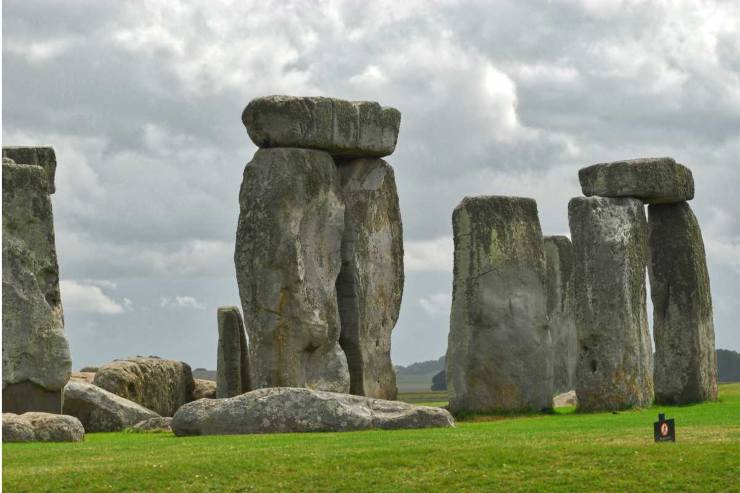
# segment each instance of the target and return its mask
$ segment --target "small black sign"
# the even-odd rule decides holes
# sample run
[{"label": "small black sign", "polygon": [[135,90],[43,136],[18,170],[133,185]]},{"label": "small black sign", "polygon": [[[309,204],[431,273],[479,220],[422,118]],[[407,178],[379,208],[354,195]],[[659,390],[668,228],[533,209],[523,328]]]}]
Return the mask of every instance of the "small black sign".
[{"label": "small black sign", "polygon": [[665,420],[665,414],[661,413],[658,417],[658,421],[654,423],[654,436],[655,442],[670,441],[675,442],[675,427],[674,418]]}]

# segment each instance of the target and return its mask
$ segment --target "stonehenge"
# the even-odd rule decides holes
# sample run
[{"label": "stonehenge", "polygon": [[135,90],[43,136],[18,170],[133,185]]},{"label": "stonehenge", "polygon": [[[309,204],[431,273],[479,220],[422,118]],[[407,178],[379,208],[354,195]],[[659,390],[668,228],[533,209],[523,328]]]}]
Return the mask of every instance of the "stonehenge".
[{"label": "stonehenge", "polygon": [[535,200],[516,197],[484,196],[465,198],[453,212],[454,254],[454,278],[446,372],[451,411],[492,412],[537,411],[552,408],[553,386],[553,358],[551,337],[547,317],[546,281],[544,245]]},{"label": "stonehenge", "polygon": [[651,405],[653,397],[652,355],[647,319],[645,274],[647,263],[647,226],[643,204],[639,199],[626,198],[578,197],[571,200],[567,209],[573,245],[574,265],[574,311],[579,347],[576,377],[576,387],[579,409],[584,411],[605,410],[617,410]]},{"label": "stonehenge", "polygon": [[20,414],[30,411],[38,411],[60,414],[62,406],[62,389],[70,377],[71,361],[68,342],[64,332],[63,312],[59,287],[59,271],[56,252],[51,196],[54,191],[55,154],[52,148],[4,147],[2,171],[3,191],[2,278],[2,301],[3,411]]},{"label": "stonehenge", "polygon": [[217,374],[216,391],[216,398],[226,398],[241,394],[250,390],[248,349],[246,335],[243,322],[239,308],[232,306],[219,307],[217,312],[218,330]]},{"label": "stonehenge", "polygon": [[[711,295],[703,243],[698,223],[687,201],[694,197],[693,175],[688,168],[667,157],[629,160],[592,165],[578,171],[583,194],[591,198],[574,198],[569,205],[569,219],[575,255],[575,309],[579,349],[577,381],[578,405],[580,410],[600,410],[649,405],[653,398],[659,403],[679,404],[717,399],[717,375]],[[648,267],[653,305],[654,362],[646,327],[647,323],[644,305],[645,267]],[[617,343],[620,335],[625,338],[610,351],[626,351],[621,361],[603,352],[599,345]],[[648,204],[648,220],[644,218],[644,204]],[[621,387],[627,389],[618,395],[613,391]],[[606,368],[613,371],[611,376],[602,374]],[[652,368],[651,379],[645,374],[648,367]]]},{"label": "stonehenge", "polygon": [[250,343],[250,375],[252,388],[288,386],[385,398],[396,398],[395,374],[390,359],[390,335],[397,319],[403,284],[402,232],[393,168],[378,158],[394,152],[400,123],[400,111],[369,102],[353,102],[327,98],[271,96],[251,100],[241,117],[251,139],[259,148],[245,168],[239,197],[240,211],[234,258],[245,325]]}]

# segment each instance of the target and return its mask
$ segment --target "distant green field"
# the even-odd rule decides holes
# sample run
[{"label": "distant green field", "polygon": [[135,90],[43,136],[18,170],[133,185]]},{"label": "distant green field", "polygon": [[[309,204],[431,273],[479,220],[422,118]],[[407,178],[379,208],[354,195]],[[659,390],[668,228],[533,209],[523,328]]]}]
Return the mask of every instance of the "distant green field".
[{"label": "distant green field", "polygon": [[[740,384],[721,385],[720,402],[688,406],[658,407],[640,411],[580,415],[572,412],[520,417],[480,417],[449,429],[176,438],[168,433],[146,435],[127,433],[90,434],[82,444],[3,444],[3,490],[8,492],[167,491],[179,492],[226,491],[603,491],[617,492],[692,491],[740,492]],[[665,412],[677,422],[677,443],[653,443],[652,424],[658,412]],[[437,401],[438,394],[403,398]]]},{"label": "distant green field", "polygon": [[397,385],[399,392],[403,393],[416,392],[425,392],[430,391],[432,383],[432,379],[437,372],[426,374],[409,374],[397,373]]}]

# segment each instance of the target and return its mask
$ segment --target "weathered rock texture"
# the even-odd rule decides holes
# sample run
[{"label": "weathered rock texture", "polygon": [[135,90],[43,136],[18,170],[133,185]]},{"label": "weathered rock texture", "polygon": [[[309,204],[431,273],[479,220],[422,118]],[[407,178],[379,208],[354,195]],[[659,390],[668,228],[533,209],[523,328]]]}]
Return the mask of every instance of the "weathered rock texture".
[{"label": "weathered rock texture", "polygon": [[574,305],[579,347],[576,383],[579,409],[585,411],[614,410],[650,405],[653,398],[652,353],[647,321],[645,275],[647,260],[647,225],[642,201],[631,198],[577,197],[569,202],[569,219],[574,255]]},{"label": "weathered rock texture", "polygon": [[260,148],[285,147],[316,149],[326,151],[336,157],[383,157],[394,152],[400,126],[401,114],[396,108],[382,107],[376,102],[355,102],[323,97],[268,96],[254,99],[246,107],[242,115],[242,120],[252,141]]},{"label": "weathered rock texture", "polygon": [[194,383],[190,366],[183,362],[152,357],[147,358],[138,357],[114,361],[101,366],[95,376],[93,383],[101,388],[137,403],[164,416],[172,416],[180,406],[192,400]]},{"label": "weathered rock texture", "polygon": [[71,372],[70,380],[81,381],[87,383],[93,383],[95,377],[95,373],[91,372]]},{"label": "weathered rock texture", "polygon": [[55,174],[57,163],[54,149],[51,147],[32,147],[10,146],[4,146],[2,149],[2,156],[11,160],[18,164],[36,165],[42,167],[46,173],[48,181],[49,190],[49,194],[55,193]]},{"label": "weathered rock texture", "polygon": [[190,435],[250,434],[265,433],[308,432],[443,427],[454,427],[454,421],[448,411],[441,408],[416,406],[400,402],[383,400],[344,394],[316,391],[303,388],[268,388],[257,390],[228,399],[209,400],[205,399],[190,403],[178,410],[171,424],[172,429],[177,436]]},{"label": "weathered rock texture", "polygon": [[241,314],[238,307],[229,306],[218,308],[217,315],[219,339],[217,357],[217,397],[222,398],[230,397],[241,394],[250,390],[248,351],[246,335]]},{"label": "weathered rock texture", "polygon": [[573,256],[571,240],[564,236],[547,236],[543,238],[547,270],[547,310],[551,332],[553,351],[553,384],[555,392],[564,392],[575,388],[575,376],[578,351],[577,336],[573,314]]},{"label": "weathered rock texture", "polygon": [[51,199],[49,195],[51,183],[45,170],[41,166],[18,164],[4,158],[2,169],[3,220],[2,249],[2,299],[3,411],[18,413],[29,411],[45,411],[59,414],[61,410],[61,390],[69,378],[71,365],[68,343],[64,333],[63,314],[58,281],[59,277],[56,253]]},{"label": "weathered rock texture", "polygon": [[32,441],[51,442],[75,442],[84,440],[85,431],[79,420],[72,416],[40,412],[30,412],[19,415],[10,413],[3,413],[2,420],[2,442],[28,442]]},{"label": "weathered rock texture", "polygon": [[691,171],[686,167],[677,163],[671,158],[648,158],[597,164],[579,170],[579,178],[584,195],[589,196],[616,197],[636,197],[647,203],[659,204],[685,201],[693,199],[694,193],[694,183]]},{"label": "weathered rock texture", "polygon": [[194,381],[193,400],[204,398],[217,398],[217,383],[211,380],[199,379],[195,378]]},{"label": "weathered rock texture", "polygon": [[452,214],[455,246],[453,295],[446,369],[450,408],[453,412],[464,411],[490,412],[503,411],[541,410],[553,406],[552,345],[546,316],[545,263],[543,240],[534,199],[489,196],[464,199]]},{"label": "weathered rock texture", "polygon": [[172,431],[170,426],[173,419],[172,417],[156,417],[144,420],[136,424],[130,428],[130,431],[137,432],[143,432],[147,433],[156,432],[170,432]]},{"label": "weathered rock texture", "polygon": [[653,306],[653,329],[655,344],[655,399],[659,404],[680,404],[717,399],[717,368],[711,294],[702,234],[697,220],[687,202],[683,203],[649,206],[650,283]]},{"label": "weathered rock texture", "polygon": [[76,381],[69,381],[64,390],[64,413],[78,418],[87,432],[105,432],[118,431],[150,418],[158,417],[157,413],[129,400],[116,395],[92,384]]},{"label": "weathered rock texture", "polygon": [[556,408],[569,407],[573,407],[577,406],[577,397],[575,389],[567,392],[556,395],[553,399],[553,407]]},{"label": "weathered rock texture", "polygon": [[345,211],[336,167],[330,155],[324,152],[302,149],[277,148],[258,150],[250,163],[246,166],[240,194],[240,212],[236,243],[235,262],[245,324],[249,336],[251,383],[254,388],[286,386],[345,392],[349,390],[349,377],[346,358],[339,344],[340,327],[335,283],[341,266],[341,244]]},{"label": "weathered rock texture", "polygon": [[342,244],[342,267],[336,284],[341,324],[340,344],[346,355],[350,374],[350,390],[352,394],[394,400],[397,393],[395,372],[391,360],[391,333],[399,316],[404,280],[402,225],[393,168],[381,159],[357,159],[338,165],[346,208]]}]

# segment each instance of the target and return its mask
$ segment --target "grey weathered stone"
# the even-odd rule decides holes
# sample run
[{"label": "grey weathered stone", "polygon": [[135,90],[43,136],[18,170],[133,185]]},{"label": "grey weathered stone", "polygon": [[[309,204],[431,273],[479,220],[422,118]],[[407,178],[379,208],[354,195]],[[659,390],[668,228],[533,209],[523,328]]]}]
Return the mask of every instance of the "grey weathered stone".
[{"label": "grey weathered stone", "polygon": [[63,314],[58,278],[58,267],[55,246],[52,206],[49,194],[49,182],[45,172],[40,166],[16,164],[4,158],[2,173],[3,217],[2,252],[2,298],[3,410],[18,413],[29,411],[45,411],[56,413],[61,412],[61,390],[69,378],[71,365],[68,343],[64,333]]},{"label": "grey weathered stone", "polygon": [[246,107],[242,115],[242,120],[252,141],[260,148],[281,147],[291,147],[323,150],[337,157],[381,157],[391,154],[395,148],[400,126],[401,114],[396,108],[382,107],[376,102],[355,102],[323,97],[268,96],[254,99]]},{"label": "grey weathered stone", "polygon": [[453,294],[446,367],[450,408],[453,412],[464,411],[485,412],[539,410],[552,407],[552,344],[546,315],[545,264],[543,240],[534,199],[488,196],[464,199],[453,212],[453,224],[455,249]]},{"label": "grey weathered stone", "polygon": [[217,398],[217,383],[211,380],[199,379],[195,378],[194,381],[193,400],[204,398]]},{"label": "grey weathered stone", "polygon": [[75,442],[84,440],[85,431],[79,420],[72,416],[41,412],[28,412],[20,415],[9,413],[3,413],[2,442],[28,442],[32,441],[51,442]]},{"label": "grey weathered stone", "polygon": [[702,234],[697,220],[687,202],[673,204],[649,206],[650,283],[653,306],[653,329],[655,344],[655,400],[662,404],[680,404],[717,399],[717,367],[711,293]]},{"label": "grey weathered stone", "polygon": [[95,373],[98,371],[99,367],[95,366],[87,366],[80,369],[79,372],[88,373]]},{"label": "grey weathered stone", "polygon": [[418,406],[400,402],[299,388],[262,388],[233,398],[215,400],[203,399],[183,406],[176,414],[171,424],[172,429],[177,436],[194,435],[253,434],[264,433],[308,432],[441,427],[454,427],[454,421],[448,411],[441,408]]},{"label": "grey weathered stone", "polygon": [[36,165],[42,167],[46,173],[49,189],[49,194],[55,193],[55,174],[57,163],[54,149],[51,147],[3,146],[2,151],[3,158],[7,158],[12,160],[18,164]]},{"label": "grey weathered stone", "polygon": [[553,398],[553,407],[556,408],[569,407],[573,407],[577,406],[577,396],[575,390],[571,390],[557,395]]},{"label": "grey weathered stone", "polygon": [[230,397],[241,394],[250,390],[248,351],[245,329],[239,308],[234,306],[218,307],[217,313],[218,329],[219,335],[217,357],[217,386],[216,395],[220,398]]},{"label": "grey weathered stone", "polygon": [[173,419],[172,417],[155,417],[140,421],[128,430],[135,432],[171,432],[171,423]]},{"label": "grey weathered stone", "polygon": [[342,267],[336,284],[341,324],[340,344],[346,355],[350,374],[350,393],[385,399],[395,399],[397,393],[395,372],[391,360],[391,333],[399,316],[404,280],[402,225],[393,168],[381,159],[357,159],[339,165],[346,210],[344,235],[342,242]]},{"label": "grey weathered stone", "polygon": [[547,270],[547,310],[551,332],[553,351],[553,384],[555,392],[564,392],[575,388],[575,377],[578,352],[577,336],[573,314],[573,254],[571,240],[564,236],[547,236],[543,238]]},{"label": "grey weathered stone", "polygon": [[652,354],[647,322],[645,273],[647,261],[647,225],[642,201],[631,198],[578,197],[570,200],[568,212],[574,255],[574,306],[579,348],[576,383],[579,410],[587,411],[624,409],[651,405],[653,397]]},{"label": "grey weathered stone", "polygon": [[235,255],[236,270],[246,329],[249,335],[251,384],[255,388],[281,386],[308,387],[313,389],[345,392],[349,390],[349,377],[346,358],[339,345],[340,328],[335,284],[341,265],[341,243],[345,211],[336,167],[330,155],[324,152],[304,149],[277,148],[258,150],[250,163],[246,166],[240,194],[240,212]]},{"label": "grey weathered stone", "polygon": [[616,197],[633,197],[641,199],[643,202],[656,204],[686,201],[692,199],[694,195],[694,183],[692,173],[687,167],[675,162],[671,157],[649,158],[629,160],[597,164],[583,168],[579,172],[579,178],[584,195],[589,196]]},{"label": "grey weathered stone", "polygon": [[95,376],[93,383],[98,386],[108,391],[137,403],[163,416],[172,416],[180,406],[192,400],[194,382],[190,366],[183,362],[152,357],[136,357],[111,362],[101,366]]},{"label": "grey weathered stone", "polygon": [[95,385],[77,381],[71,381],[64,387],[64,413],[78,418],[87,432],[105,432],[118,431],[150,418],[158,417],[157,413],[129,400],[107,391]]}]

